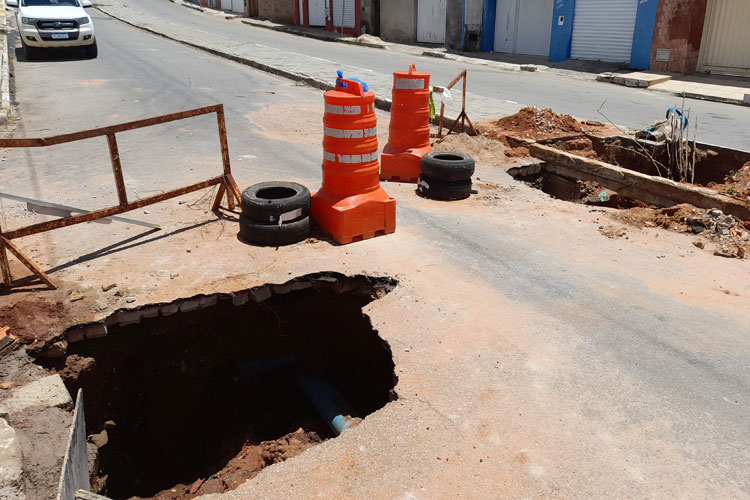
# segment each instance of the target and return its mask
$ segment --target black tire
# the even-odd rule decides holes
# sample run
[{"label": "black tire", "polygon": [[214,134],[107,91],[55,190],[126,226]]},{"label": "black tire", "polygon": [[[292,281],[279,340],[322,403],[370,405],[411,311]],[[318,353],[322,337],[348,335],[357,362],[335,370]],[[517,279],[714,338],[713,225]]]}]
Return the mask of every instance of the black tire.
[{"label": "black tire", "polygon": [[420,175],[417,184],[417,194],[426,198],[437,200],[451,201],[464,199],[470,197],[472,185],[471,179],[467,179],[450,182],[438,179],[434,179],[424,175]]},{"label": "black tire", "polygon": [[242,211],[250,220],[260,223],[273,224],[278,223],[280,217],[284,216],[285,223],[304,218],[309,216],[310,204],[310,193],[307,187],[300,184],[291,182],[263,182],[249,187],[243,191],[241,199]]},{"label": "black tire", "polygon": [[97,58],[98,54],[98,49],[96,41],[93,44],[85,46],[83,48],[85,56],[90,59],[92,59]]},{"label": "black tire", "polygon": [[280,224],[266,224],[254,222],[249,219],[243,214],[240,214],[239,235],[246,242],[258,245],[269,246],[283,246],[299,242],[309,237],[310,233],[310,217],[305,217],[296,221]]},{"label": "black tire", "polygon": [[470,179],[475,170],[475,163],[473,158],[469,155],[464,153],[449,151],[432,151],[423,156],[421,162],[421,171],[428,177],[439,180],[448,181],[457,181]]},{"label": "black tire", "polygon": [[37,60],[40,54],[40,49],[38,48],[29,46],[22,42],[22,47],[23,45],[25,59],[28,61]]}]

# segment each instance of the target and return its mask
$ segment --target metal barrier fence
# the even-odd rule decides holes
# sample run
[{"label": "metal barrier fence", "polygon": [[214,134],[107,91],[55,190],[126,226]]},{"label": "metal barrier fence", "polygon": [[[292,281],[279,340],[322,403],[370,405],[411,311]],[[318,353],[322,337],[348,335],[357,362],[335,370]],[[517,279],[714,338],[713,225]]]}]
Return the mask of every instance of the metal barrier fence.
[{"label": "metal barrier fence", "polygon": [[[218,185],[219,189],[211,210],[215,211],[220,207],[222,199],[226,195],[228,209],[232,211],[241,199],[240,191],[231,173],[223,105],[218,104],[204,107],[101,128],[43,138],[0,139],[0,148],[15,148],[46,147],[103,136],[107,138],[119,205],[24,227],[3,233],[0,226],[0,272],[3,285],[12,286],[13,282],[6,250],[10,251],[35,275],[50,288],[55,290],[56,286],[45,273],[10,240],[116,215],[212,186]],[[216,113],[223,164],[223,174],[200,182],[135,201],[128,201],[116,138],[118,133],[212,113]]]}]

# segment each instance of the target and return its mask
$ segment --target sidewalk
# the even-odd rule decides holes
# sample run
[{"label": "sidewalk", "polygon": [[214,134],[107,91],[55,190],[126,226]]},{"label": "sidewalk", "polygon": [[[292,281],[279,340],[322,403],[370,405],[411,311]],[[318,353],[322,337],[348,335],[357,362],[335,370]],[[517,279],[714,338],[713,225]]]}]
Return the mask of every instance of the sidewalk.
[{"label": "sidewalk", "polygon": [[282,24],[271,21],[251,18],[246,18],[230,13],[200,6],[185,0],[174,0],[174,3],[208,14],[228,19],[239,18],[241,23],[248,25],[320,40],[343,43],[399,52],[414,55],[441,58],[479,65],[507,71],[534,71],[548,68],[545,66],[534,64],[510,63],[489,58],[482,58],[468,57],[461,54],[450,52],[443,47],[425,46],[387,42],[378,37],[366,34],[356,37],[334,32],[326,31],[319,27],[310,27]]},{"label": "sidewalk", "polygon": [[713,101],[730,104],[750,106],[750,79],[745,78],[714,75],[704,75],[700,74],[686,75],[675,73],[655,73],[646,71],[639,72],[603,73],[597,76],[598,81],[668,93],[676,96]]}]

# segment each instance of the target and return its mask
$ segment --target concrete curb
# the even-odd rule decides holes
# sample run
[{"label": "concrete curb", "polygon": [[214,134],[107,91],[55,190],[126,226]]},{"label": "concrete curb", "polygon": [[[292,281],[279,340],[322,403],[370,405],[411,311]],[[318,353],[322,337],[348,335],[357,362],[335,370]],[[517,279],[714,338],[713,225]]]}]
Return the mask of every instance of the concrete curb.
[{"label": "concrete curb", "polygon": [[2,51],[0,54],[1,63],[0,64],[0,123],[4,123],[9,118],[11,111],[10,81],[9,64],[9,52],[10,48],[8,43],[7,30],[7,26],[4,0],[0,0],[0,30],[2,33],[2,39],[0,42],[2,45]]},{"label": "concrete curb", "polygon": [[709,95],[686,92],[679,92],[664,90],[656,88],[650,88],[649,90],[679,97],[685,96],[687,98],[735,105],[744,106],[750,106],[750,102],[745,102],[742,100]]},{"label": "concrete curb", "polygon": [[728,98],[706,94],[700,94],[688,92],[681,92],[656,88],[654,86],[670,79],[656,80],[650,81],[642,79],[626,77],[611,73],[604,73],[597,75],[596,80],[600,82],[624,86],[632,88],[639,88],[671,95],[679,97],[685,96],[687,98],[744,106],[750,106],[750,99],[743,100],[739,99]]}]

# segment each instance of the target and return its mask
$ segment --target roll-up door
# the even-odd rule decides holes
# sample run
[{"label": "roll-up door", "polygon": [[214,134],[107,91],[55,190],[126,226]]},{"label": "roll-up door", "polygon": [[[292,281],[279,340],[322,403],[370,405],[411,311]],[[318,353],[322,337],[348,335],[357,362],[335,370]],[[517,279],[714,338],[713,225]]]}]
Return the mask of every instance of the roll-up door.
[{"label": "roll-up door", "polygon": [[698,66],[698,71],[742,75],[750,75],[750,0],[709,0],[707,8]]},{"label": "roll-up door", "polygon": [[356,11],[358,3],[354,0],[333,0],[333,24],[334,28],[355,28]]},{"label": "roll-up door", "polygon": [[638,0],[576,0],[571,50],[571,58],[578,59],[617,62],[630,62],[637,10]]}]

